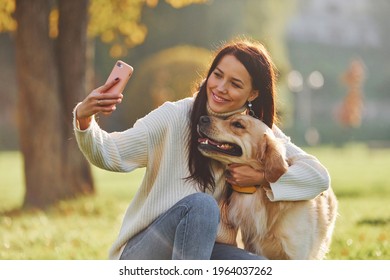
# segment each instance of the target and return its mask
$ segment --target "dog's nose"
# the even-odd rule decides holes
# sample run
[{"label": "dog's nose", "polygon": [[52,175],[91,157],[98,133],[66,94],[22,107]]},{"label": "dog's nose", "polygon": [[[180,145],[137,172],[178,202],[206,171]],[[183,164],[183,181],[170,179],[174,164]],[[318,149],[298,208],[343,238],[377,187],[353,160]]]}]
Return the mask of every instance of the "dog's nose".
[{"label": "dog's nose", "polygon": [[210,118],[207,116],[201,116],[200,119],[200,124],[209,124],[210,122]]}]

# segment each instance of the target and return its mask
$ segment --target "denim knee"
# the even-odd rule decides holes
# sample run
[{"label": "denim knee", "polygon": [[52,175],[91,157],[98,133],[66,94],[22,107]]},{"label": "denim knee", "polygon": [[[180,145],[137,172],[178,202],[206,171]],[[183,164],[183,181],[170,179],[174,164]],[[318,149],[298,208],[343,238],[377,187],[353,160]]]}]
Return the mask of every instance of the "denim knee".
[{"label": "denim knee", "polygon": [[220,214],[220,212],[218,204],[215,199],[215,198],[208,194],[204,193],[196,193],[191,195],[190,195],[185,199],[189,199],[186,201],[190,201],[192,208],[197,210],[196,211],[201,215],[207,218],[207,220],[212,221],[214,220],[217,225],[219,224]]}]

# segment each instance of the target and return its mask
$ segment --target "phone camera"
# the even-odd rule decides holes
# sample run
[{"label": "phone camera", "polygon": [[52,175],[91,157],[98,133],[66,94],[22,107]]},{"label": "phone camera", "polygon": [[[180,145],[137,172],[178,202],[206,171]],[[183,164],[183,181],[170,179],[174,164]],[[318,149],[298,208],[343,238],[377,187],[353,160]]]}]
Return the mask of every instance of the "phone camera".
[{"label": "phone camera", "polygon": [[124,67],[123,66],[121,62],[117,62],[117,66],[120,68]]}]

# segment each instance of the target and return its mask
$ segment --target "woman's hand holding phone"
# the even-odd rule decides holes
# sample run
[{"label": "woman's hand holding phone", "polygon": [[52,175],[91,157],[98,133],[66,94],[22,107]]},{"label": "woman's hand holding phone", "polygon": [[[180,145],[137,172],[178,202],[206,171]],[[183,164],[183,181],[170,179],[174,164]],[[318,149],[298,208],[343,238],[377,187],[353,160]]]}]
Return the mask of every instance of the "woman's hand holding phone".
[{"label": "woman's hand holding phone", "polygon": [[133,69],[132,67],[120,61],[118,61],[115,65],[105,85],[99,87],[91,92],[81,103],[77,108],[76,114],[77,120],[79,124],[79,128],[83,130],[89,127],[90,122],[93,115],[97,113],[102,113],[106,115],[110,114],[116,110],[116,105],[122,102],[123,97],[122,92],[126,84],[132,73]]}]

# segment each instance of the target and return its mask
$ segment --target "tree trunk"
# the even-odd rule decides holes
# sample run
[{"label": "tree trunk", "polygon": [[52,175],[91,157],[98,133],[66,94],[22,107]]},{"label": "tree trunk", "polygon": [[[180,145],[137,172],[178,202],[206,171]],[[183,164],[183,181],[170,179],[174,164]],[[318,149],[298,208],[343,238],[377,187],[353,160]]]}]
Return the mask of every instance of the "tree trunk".
[{"label": "tree trunk", "polygon": [[59,153],[62,147],[62,133],[58,130],[61,126],[60,119],[61,110],[58,98],[58,85],[56,61],[53,49],[53,43],[48,36],[48,18],[50,10],[49,0],[17,0],[15,14],[18,24],[18,29],[16,35],[16,47],[17,81],[19,88],[18,105],[19,129],[21,150],[24,157],[24,164],[26,188],[24,206],[35,206],[42,207],[57,200],[58,194],[62,192],[64,186],[62,168],[62,159]]},{"label": "tree trunk", "polygon": [[63,121],[62,128],[64,136],[64,143],[63,158],[69,185],[68,195],[93,193],[93,181],[90,166],[85,158],[80,151],[73,136],[73,129],[71,121],[71,113],[77,102],[82,100],[86,96],[87,90],[86,74],[87,72],[87,34],[88,12],[88,0],[63,0],[59,2],[59,11],[60,15],[59,24],[59,36],[57,42],[59,68],[60,90],[60,96],[63,112]]},{"label": "tree trunk", "polygon": [[77,100],[81,100],[85,93],[85,71],[86,63],[85,59],[86,51],[85,43],[86,37],[87,5],[86,1],[60,1],[61,14],[60,35],[58,39],[58,49],[54,45],[55,41],[49,38],[48,21],[52,0],[17,0],[15,14],[18,25],[16,36],[16,48],[17,80],[19,88],[19,127],[21,151],[24,157],[24,163],[26,190],[24,202],[24,207],[44,207],[66,198],[74,197],[81,193],[93,193],[93,184],[89,165],[82,156],[76,146],[71,127],[71,112]]}]

